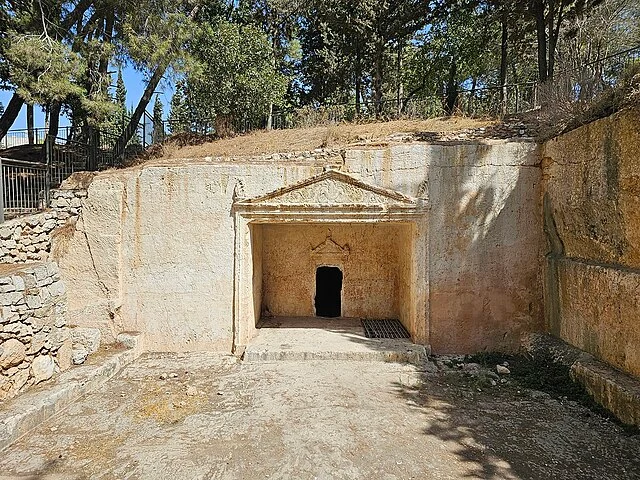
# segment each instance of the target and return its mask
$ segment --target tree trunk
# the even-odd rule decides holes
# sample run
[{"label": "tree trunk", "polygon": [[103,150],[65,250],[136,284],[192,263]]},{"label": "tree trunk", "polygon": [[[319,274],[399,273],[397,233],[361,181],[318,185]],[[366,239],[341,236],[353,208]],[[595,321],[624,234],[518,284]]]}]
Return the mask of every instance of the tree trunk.
[{"label": "tree trunk", "polygon": [[0,140],[2,140],[15,121],[22,107],[24,100],[16,93],[14,93],[6,107],[5,111],[0,118]]},{"label": "tree trunk", "polygon": [[557,18],[555,21],[555,28],[554,25],[554,20],[553,15],[550,15],[549,26],[549,34],[548,57],[548,79],[552,80],[554,75],[555,67],[555,57],[557,44],[560,32],[560,28],[563,21],[563,11],[564,3],[562,0],[558,8]]},{"label": "tree trunk", "polygon": [[[113,153],[115,158],[122,158],[124,154],[126,146],[136,132],[139,123],[152,97],[154,92],[161,80],[170,63],[170,59],[168,59],[157,66],[145,89],[141,98],[128,123],[116,141],[114,146]],[[189,19],[192,20],[200,9],[197,4],[189,14]],[[179,48],[175,44],[174,48]],[[142,143],[144,144],[144,138]]]},{"label": "tree trunk", "polygon": [[403,64],[402,59],[402,52],[403,48],[402,41],[398,41],[397,62],[397,116],[400,117],[403,110],[403,97],[404,95],[402,77],[402,68]]},{"label": "tree trunk", "polygon": [[542,83],[546,82],[548,77],[547,52],[546,22],[545,19],[545,0],[534,0],[533,5],[533,12],[536,22],[537,48],[539,81]]},{"label": "tree trunk", "polygon": [[555,12],[555,0],[547,0],[548,5],[548,9],[546,18],[547,22],[547,53],[546,51],[547,59],[547,80],[552,80],[552,75],[551,73],[553,66],[554,59],[552,53],[555,49],[554,40],[553,35],[555,30],[554,26]]},{"label": "tree trunk", "polygon": [[34,145],[34,106],[31,104],[27,104],[26,113],[26,125],[27,129],[28,141],[29,145]]},{"label": "tree trunk", "polygon": [[376,118],[379,118],[382,111],[383,87],[383,66],[384,46],[380,40],[376,42],[374,62],[374,76],[373,80],[374,100]]},{"label": "tree trunk", "polygon": [[456,79],[457,73],[457,63],[455,57],[452,57],[450,66],[448,79],[447,84],[446,99],[446,103],[445,110],[448,115],[452,115],[455,111],[456,106],[458,98],[457,85]]},{"label": "tree trunk", "polygon": [[58,135],[59,125],[61,106],[60,102],[55,101],[51,103],[49,111],[49,118],[48,135],[55,137]]},{"label": "tree trunk", "polygon": [[501,116],[505,116],[507,112],[507,88],[508,48],[508,18],[506,8],[503,12],[501,23],[502,28],[501,45],[500,74],[499,82],[501,86],[500,98],[501,108],[500,107]]},{"label": "tree trunk", "polygon": [[361,113],[361,100],[362,78],[361,55],[360,45],[358,42],[356,49],[356,60],[355,83],[355,102],[356,116],[359,117]]},{"label": "tree trunk", "polygon": [[163,63],[157,67],[147,85],[139,102],[131,116],[128,123],[120,135],[115,143],[114,150],[114,157],[119,158],[123,156],[126,146],[136,132],[141,119],[148,105],[152,98],[154,92],[162,78],[169,64]]},{"label": "tree trunk", "polygon": [[474,107],[475,107],[474,103],[476,93],[477,83],[477,78],[473,76],[472,81],[472,87],[470,93],[468,104],[468,115],[471,116],[474,114]]},{"label": "tree trunk", "polygon": [[[279,62],[276,54],[278,46],[278,32],[277,25],[273,24],[270,28],[271,34],[271,39],[272,55],[273,65],[274,71],[278,71]],[[269,105],[268,116],[266,126],[266,130],[272,130],[273,126],[273,102],[270,102]]]},{"label": "tree trunk", "polygon": [[[103,44],[111,44],[112,40],[114,27],[115,17],[115,10],[111,9],[106,15],[105,22],[105,27],[103,35]],[[101,76],[107,76],[108,72],[109,57],[103,54],[102,56],[101,54],[98,70]],[[108,83],[104,89],[104,90],[108,90]]]},{"label": "tree trunk", "polygon": [[266,130],[272,130],[273,126],[273,101],[269,103],[268,115],[266,125]]}]

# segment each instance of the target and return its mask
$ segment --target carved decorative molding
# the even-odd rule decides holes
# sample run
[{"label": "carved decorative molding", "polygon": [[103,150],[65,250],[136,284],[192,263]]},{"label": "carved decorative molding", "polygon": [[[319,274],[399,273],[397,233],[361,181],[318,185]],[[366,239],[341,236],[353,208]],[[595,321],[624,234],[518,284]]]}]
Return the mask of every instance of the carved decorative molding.
[{"label": "carved decorative molding", "polygon": [[319,207],[336,206],[369,206],[411,208],[417,205],[417,200],[398,192],[367,184],[341,172],[334,170],[329,170],[321,174],[294,185],[277,190],[266,195],[251,199],[238,199],[236,203],[242,206],[315,206]]},{"label": "carved decorative molding", "polygon": [[333,240],[331,236],[331,230],[328,229],[326,237],[324,241],[315,247],[312,247],[311,252],[312,257],[323,258],[344,258],[348,257],[350,253],[350,249],[348,243],[342,246]]}]

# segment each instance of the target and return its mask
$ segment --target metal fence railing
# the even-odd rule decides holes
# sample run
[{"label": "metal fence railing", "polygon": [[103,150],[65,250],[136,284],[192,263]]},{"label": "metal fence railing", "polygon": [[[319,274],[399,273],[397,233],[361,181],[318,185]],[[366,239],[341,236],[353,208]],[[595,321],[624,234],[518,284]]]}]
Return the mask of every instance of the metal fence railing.
[{"label": "metal fence railing", "polygon": [[56,137],[47,137],[45,148],[46,148],[45,154],[46,164],[50,172],[50,188],[55,188],[60,185],[63,181],[76,171],[84,171],[88,169],[88,162],[91,156],[89,144],[84,142]]},{"label": "metal fence railing", "polygon": [[0,221],[11,218],[44,210],[48,206],[50,186],[49,169],[46,164],[9,159],[0,157],[0,170],[3,178],[0,184],[0,208]]},{"label": "metal fence railing", "polygon": [[[38,127],[33,129],[13,129],[7,132],[5,136],[0,139],[0,150],[5,150],[10,148],[28,145],[43,145],[46,138],[48,130],[47,128]],[[65,139],[70,137],[72,133],[72,128],[69,126],[59,128],[57,136]]]}]

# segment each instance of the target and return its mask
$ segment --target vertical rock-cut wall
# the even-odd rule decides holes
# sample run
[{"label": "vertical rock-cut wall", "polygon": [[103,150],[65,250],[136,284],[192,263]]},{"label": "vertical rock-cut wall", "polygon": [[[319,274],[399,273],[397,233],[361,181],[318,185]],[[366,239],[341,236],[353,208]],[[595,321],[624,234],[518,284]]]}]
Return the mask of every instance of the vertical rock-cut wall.
[{"label": "vertical rock-cut wall", "polygon": [[518,348],[522,333],[542,329],[542,303],[540,271],[542,253],[541,188],[541,173],[536,145],[529,142],[488,142],[459,145],[406,145],[383,150],[347,151],[345,168],[367,181],[417,197],[428,196],[431,208],[428,218],[429,246],[429,309],[430,341],[433,353],[474,352],[484,350],[513,350]]},{"label": "vertical rock-cut wall", "polygon": [[640,125],[638,112],[624,111],[572,131],[546,143],[543,152],[545,187],[545,224],[549,245],[545,270],[545,293],[547,327],[551,333],[630,374],[640,375],[640,263]]},{"label": "vertical rock-cut wall", "polygon": [[[76,233],[60,265],[69,293],[69,314],[79,326],[99,326],[107,342],[121,331],[136,330],[144,333],[146,348],[153,351],[231,350],[234,332],[234,281],[236,268],[233,199],[256,197],[319,174],[329,162],[365,182],[398,191],[412,197],[429,198],[431,209],[425,217],[427,236],[402,235],[393,254],[406,259],[414,241],[427,242],[428,314],[431,347],[435,353],[517,349],[521,333],[542,329],[540,268],[542,255],[540,171],[536,146],[527,142],[492,142],[463,145],[409,144],[380,149],[346,150],[344,159],[250,159],[236,162],[201,160],[177,161],[172,166],[150,165],[97,175],[89,187]],[[416,286],[396,280],[387,300],[393,314],[412,318],[410,301]],[[253,267],[255,303],[266,286],[259,286],[256,277],[267,278],[255,256],[247,260]],[[253,241],[254,247],[268,241],[254,228],[240,234]],[[398,260],[395,271],[410,272],[416,265]],[[317,242],[327,234],[325,226]],[[375,270],[369,280],[375,282]]]}]

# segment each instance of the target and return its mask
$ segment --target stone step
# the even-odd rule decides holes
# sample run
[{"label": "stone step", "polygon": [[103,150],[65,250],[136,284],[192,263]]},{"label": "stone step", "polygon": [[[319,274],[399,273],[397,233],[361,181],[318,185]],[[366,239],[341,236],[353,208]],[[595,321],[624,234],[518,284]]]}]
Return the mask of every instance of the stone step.
[{"label": "stone step", "polygon": [[292,317],[263,320],[254,339],[246,346],[243,357],[244,361],[253,362],[324,360],[393,362],[418,364],[423,362],[429,352],[428,347],[415,344],[409,339],[372,339],[365,336],[360,320],[344,318],[337,319],[299,318]]}]

